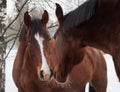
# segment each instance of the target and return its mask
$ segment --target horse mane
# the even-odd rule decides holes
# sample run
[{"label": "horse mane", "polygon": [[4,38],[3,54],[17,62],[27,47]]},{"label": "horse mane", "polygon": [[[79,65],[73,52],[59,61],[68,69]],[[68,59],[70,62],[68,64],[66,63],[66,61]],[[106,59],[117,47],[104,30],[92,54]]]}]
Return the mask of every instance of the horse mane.
[{"label": "horse mane", "polygon": [[24,23],[21,28],[19,39],[19,41],[25,40],[24,41],[26,40],[26,36],[27,32],[25,28],[25,27]]},{"label": "horse mane", "polygon": [[[47,30],[43,30],[42,27],[43,25],[40,19],[38,18],[32,18],[31,21],[30,26],[29,30],[30,28],[29,33],[29,39],[32,39],[33,38],[35,34],[39,32],[39,34],[43,36],[44,38],[49,40],[50,39],[50,35]],[[20,40],[25,40],[26,39],[27,31],[28,31],[26,26],[27,25],[23,24],[20,34],[19,40],[22,41]]]},{"label": "horse mane", "polygon": [[88,0],[85,2],[76,9],[75,10],[70,12],[66,15],[64,16],[65,20],[63,24],[63,25],[66,30],[70,30],[69,29],[74,27],[88,20],[94,15],[96,7],[98,6],[99,0]]}]

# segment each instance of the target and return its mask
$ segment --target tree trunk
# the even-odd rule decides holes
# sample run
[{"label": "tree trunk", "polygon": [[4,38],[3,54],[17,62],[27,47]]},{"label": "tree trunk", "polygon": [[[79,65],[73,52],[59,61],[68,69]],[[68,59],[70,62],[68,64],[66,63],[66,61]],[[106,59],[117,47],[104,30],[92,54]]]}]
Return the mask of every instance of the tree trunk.
[{"label": "tree trunk", "polygon": [[5,67],[4,56],[6,52],[6,48],[7,44],[5,44],[5,42],[4,35],[2,35],[4,31],[5,26],[5,22],[4,18],[5,20],[6,10],[5,12],[6,8],[6,0],[1,0],[0,3],[0,92],[5,92]]}]

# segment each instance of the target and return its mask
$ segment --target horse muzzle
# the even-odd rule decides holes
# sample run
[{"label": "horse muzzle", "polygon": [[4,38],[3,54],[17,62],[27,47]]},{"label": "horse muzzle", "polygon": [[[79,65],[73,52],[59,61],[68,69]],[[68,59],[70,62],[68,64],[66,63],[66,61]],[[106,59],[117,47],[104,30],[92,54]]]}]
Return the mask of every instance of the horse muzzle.
[{"label": "horse muzzle", "polygon": [[50,81],[52,78],[54,74],[52,69],[49,70],[51,71],[47,73],[43,70],[40,71],[40,79],[43,81]]}]

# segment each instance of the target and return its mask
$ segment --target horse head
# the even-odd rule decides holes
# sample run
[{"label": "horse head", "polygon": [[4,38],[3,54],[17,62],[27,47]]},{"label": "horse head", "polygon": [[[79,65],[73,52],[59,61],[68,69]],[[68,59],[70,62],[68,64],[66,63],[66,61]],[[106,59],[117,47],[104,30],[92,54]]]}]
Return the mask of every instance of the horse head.
[{"label": "horse head", "polygon": [[26,38],[27,46],[27,50],[29,54],[29,58],[31,58],[35,65],[37,70],[37,73],[40,79],[44,81],[51,79],[53,73],[51,69],[49,67],[47,63],[50,63],[50,57],[49,57],[51,52],[50,51],[51,46],[50,46],[49,42],[50,40],[50,36],[47,30],[47,27],[46,26],[49,18],[48,16],[48,12],[45,10],[43,14],[41,19],[35,18],[31,18],[31,17],[27,11],[24,15],[24,26],[26,30]]},{"label": "horse head", "polygon": [[54,36],[54,47],[56,54],[57,59],[53,70],[55,73],[55,78],[57,82],[61,84],[62,83],[66,83],[67,81],[68,79],[69,81],[69,75],[73,67],[77,64],[81,62],[84,56],[84,46],[81,46],[79,45],[80,41],[77,41],[79,40],[73,38],[71,33],[67,32],[66,31],[64,27],[64,22],[66,19],[68,15],[65,15],[64,17],[63,12],[61,6],[58,4],[56,4],[57,8],[56,9],[56,15],[59,23],[59,27],[56,32]]}]

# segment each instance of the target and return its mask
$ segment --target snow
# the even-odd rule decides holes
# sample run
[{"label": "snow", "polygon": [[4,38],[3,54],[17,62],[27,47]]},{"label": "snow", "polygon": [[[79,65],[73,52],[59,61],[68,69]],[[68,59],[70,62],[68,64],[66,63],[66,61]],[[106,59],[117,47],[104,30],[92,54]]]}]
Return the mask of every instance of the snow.
[{"label": "snow", "polygon": [[[106,54],[104,56],[106,60],[108,73],[108,83],[107,92],[120,92],[120,84],[117,77],[115,72],[113,63],[112,58],[110,55]],[[13,81],[12,76],[12,72],[13,64],[15,56],[16,50],[12,50],[9,56],[6,61],[6,79],[5,88],[5,92],[17,92],[17,89]],[[87,89],[86,92],[88,91]]]},{"label": "snow", "polygon": [[11,18],[15,17],[16,13],[15,10],[16,12],[15,5],[15,0],[7,0],[7,6],[6,10],[7,14],[7,18]]},{"label": "snow", "polygon": [[110,55],[106,54],[107,55],[104,55],[107,62],[108,76],[108,87],[107,92],[120,92],[120,83],[117,77],[114,66],[112,58]]},{"label": "snow", "polygon": [[7,59],[6,60],[6,65],[5,72],[6,76],[5,80],[6,78],[5,85],[5,92],[17,92],[17,89],[13,81],[12,76],[12,70],[15,56],[16,50],[12,50]]}]

